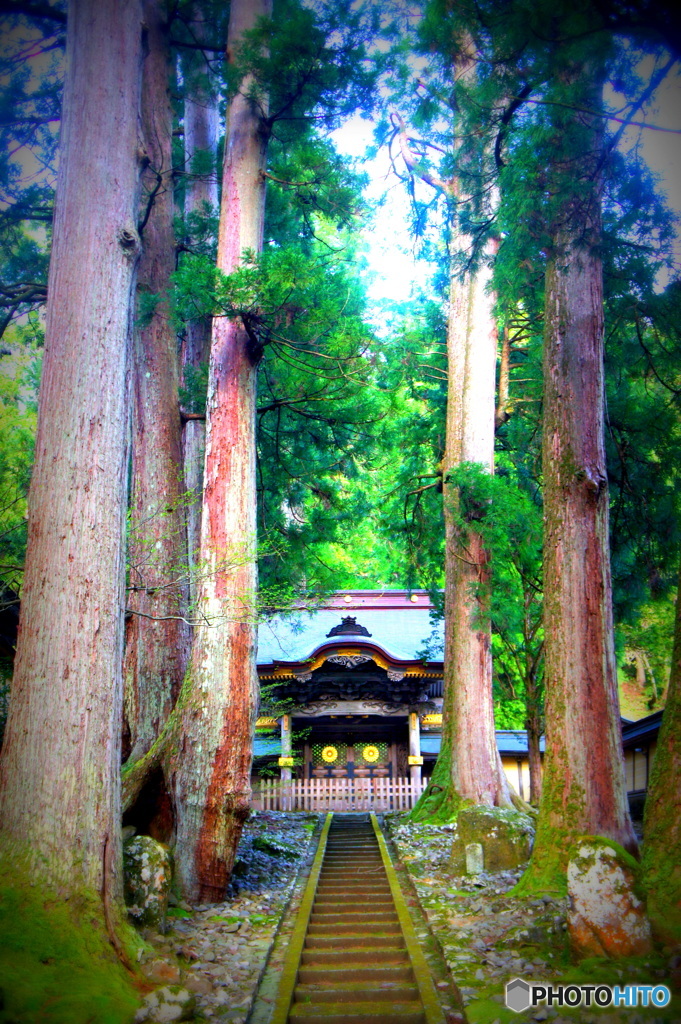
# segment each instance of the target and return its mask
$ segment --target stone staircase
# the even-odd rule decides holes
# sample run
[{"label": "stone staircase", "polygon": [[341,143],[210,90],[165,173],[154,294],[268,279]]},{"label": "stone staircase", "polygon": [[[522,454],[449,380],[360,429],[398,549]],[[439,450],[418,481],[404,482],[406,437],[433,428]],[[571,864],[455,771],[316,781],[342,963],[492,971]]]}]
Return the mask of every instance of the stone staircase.
[{"label": "stone staircase", "polygon": [[382,850],[375,825],[366,814],[335,815],[330,825],[320,870],[312,883],[315,887],[304,940],[294,975],[295,981],[286,1019],[289,1024],[435,1024],[443,1019],[423,956],[415,956],[415,934],[405,935],[405,904],[400,915],[395,899],[399,886],[395,877],[392,884],[386,869],[387,851]]}]

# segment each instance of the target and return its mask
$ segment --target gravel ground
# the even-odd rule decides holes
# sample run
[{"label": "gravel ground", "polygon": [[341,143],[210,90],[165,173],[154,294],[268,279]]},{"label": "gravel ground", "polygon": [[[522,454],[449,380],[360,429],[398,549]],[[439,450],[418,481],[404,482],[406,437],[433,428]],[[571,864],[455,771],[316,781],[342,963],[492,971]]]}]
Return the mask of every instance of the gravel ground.
[{"label": "gravel ground", "polygon": [[[594,966],[584,964],[584,976],[575,978],[576,967],[570,961],[566,922],[567,900],[546,895],[539,898],[513,897],[509,892],[522,874],[521,870],[461,877],[449,873],[448,862],[454,825],[434,826],[408,823],[403,815],[386,813],[384,821],[398,858],[406,869],[462,997],[470,1024],[503,1024],[507,1021],[549,1021],[553,1024],[661,1024],[679,1024],[671,1017],[658,1012],[589,1010],[584,1008],[568,1013],[554,1006],[516,1015],[505,1008],[505,984],[518,976],[532,983],[591,983]],[[601,965],[597,983],[614,984],[639,980],[650,983],[669,982],[669,960],[674,951],[637,963]]]},{"label": "gravel ground", "polygon": [[[136,1021],[177,1021],[175,1007],[153,1004],[178,988],[195,996],[194,1010],[185,1007],[182,1019],[198,1022],[208,1019],[236,1024],[266,1020],[273,993],[262,993],[254,1010],[255,997],[283,917],[282,928],[268,974],[276,974],[306,875],[324,815],[254,812],[246,823],[230,888],[223,902],[194,908],[184,903],[171,907],[168,933],[144,932],[150,947],[140,966],[154,987]],[[503,1024],[545,1020],[552,1024],[679,1024],[680,1020],[639,1011],[616,1012],[583,1010],[567,1013],[554,1007],[514,1016],[504,1005],[505,983],[518,976],[534,982],[592,982],[597,975],[576,976],[569,957],[566,929],[566,901],[548,895],[537,898],[520,898],[509,895],[521,872],[513,871],[469,877],[452,875],[447,868],[453,827],[406,823],[404,815],[386,814],[383,819],[394,851],[409,878],[453,980],[461,994],[469,1024]],[[669,981],[669,957],[673,950],[643,963],[611,966],[596,979],[601,983]]]},{"label": "gravel ground", "polygon": [[195,995],[195,1008],[190,1020],[214,1019],[231,1024],[245,1024],[281,918],[295,889],[299,869],[317,844],[311,842],[322,815],[272,812],[253,812],[246,824],[239,847],[233,877],[224,901],[193,908],[184,902],[169,909],[169,929],[165,934],[147,930],[143,934],[151,948],[142,961],[142,972],[157,989],[149,995],[135,1021],[174,1020],[171,1008],[156,1005],[160,989],[172,992],[177,986]]}]

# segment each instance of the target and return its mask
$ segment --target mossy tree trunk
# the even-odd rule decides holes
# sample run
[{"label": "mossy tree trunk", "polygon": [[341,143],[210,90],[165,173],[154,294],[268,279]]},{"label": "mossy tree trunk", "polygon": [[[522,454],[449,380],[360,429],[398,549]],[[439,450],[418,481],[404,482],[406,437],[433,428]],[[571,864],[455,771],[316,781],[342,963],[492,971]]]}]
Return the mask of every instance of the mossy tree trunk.
[{"label": "mossy tree trunk", "polygon": [[642,850],[642,863],[647,894],[648,913],[654,930],[667,943],[681,943],[681,573],[677,597],[673,653],[666,703],[650,776],[644,816],[644,840]]},{"label": "mossy tree trunk", "polygon": [[[176,865],[183,890],[192,898],[204,901],[221,899],[230,876],[237,845],[249,807],[252,734],[257,703],[256,648],[256,544],[255,407],[258,353],[251,327],[228,317],[214,318],[210,358],[200,558],[201,572],[197,597],[197,617],[204,621],[196,628],[190,671],[181,706],[181,736],[173,767],[173,788],[177,819]],[[228,108],[218,248],[218,267],[228,274],[238,267],[245,249],[258,252],[262,246],[265,192],[264,172],[267,147],[264,96],[257,102],[249,96],[250,80],[245,80]],[[230,11],[228,58],[245,32],[271,11],[270,0],[234,0]]]},{"label": "mossy tree trunk", "polygon": [[[544,597],[546,716],[545,770],[535,846],[529,868],[520,884],[522,889],[562,887],[569,848],[573,838],[585,834],[605,836],[634,852],[636,843],[629,816],[623,766],[612,615],[608,525],[608,494],[604,445],[603,304],[602,265],[598,250],[601,238],[600,185],[602,130],[598,117],[574,111],[567,138],[580,140],[579,170],[571,152],[552,169],[564,199],[554,214],[553,249],[546,270],[543,375]],[[598,111],[602,81],[588,64],[580,72],[583,76],[580,107]]]},{"label": "mossy tree trunk", "polygon": [[137,227],[139,184],[138,119],[142,62],[142,12],[139,0],[72,0],[69,6],[60,160],[46,319],[46,338],[35,461],[29,501],[29,532],[19,640],[10,712],[0,770],[1,845],[3,852],[29,868],[40,882],[44,901],[56,892],[77,907],[84,898],[93,906],[84,917],[89,927],[105,924],[107,908],[123,894],[120,876],[120,755],[121,745],[124,566],[129,370],[132,301],[139,247]]},{"label": "mossy tree trunk", "polygon": [[[462,805],[469,803],[513,807],[509,788],[496,744],[492,691],[491,625],[486,588],[489,576],[489,555],[473,517],[461,521],[459,488],[449,475],[464,463],[475,463],[492,474],[494,466],[495,388],[498,337],[491,286],[491,266],[498,246],[491,240],[483,253],[476,253],[474,240],[453,226],[453,249],[468,269],[461,271],[454,258],[450,286],[447,343],[448,370],[445,456],[442,463],[445,536],[445,627],[443,733],[441,749],[430,783],[411,815],[416,819],[453,817]],[[476,73],[474,42],[466,35],[453,62],[452,81],[469,85]],[[429,180],[460,201],[462,186],[456,176],[448,182]],[[466,164],[467,158],[460,144],[454,159]]]},{"label": "mossy tree trunk", "polygon": [[[485,588],[488,577],[488,554],[474,520],[461,524],[459,491],[448,475],[464,462],[475,463],[493,472],[497,332],[490,289],[491,270],[486,260],[475,273],[451,276],[448,330],[448,388],[445,457],[443,461],[443,499],[445,530],[445,633],[443,731],[441,750],[428,788],[412,813],[415,819],[448,819],[467,803],[510,807],[514,806],[496,743],[492,693],[491,628]],[[490,246],[486,258],[492,259],[495,246]]]},{"label": "mossy tree trunk", "polygon": [[132,490],[129,547],[129,587],[124,670],[126,718],[129,732],[130,757],[133,761],[144,755],[158,736],[174,705],[185,673],[189,651],[189,628],[184,620],[187,610],[187,547],[178,386],[179,373],[177,343],[166,296],[175,266],[174,209],[172,155],[172,111],[170,99],[170,62],[168,28],[159,0],[144,0],[147,46],[143,69],[142,140],[148,164],[142,178],[142,251],[138,279],[138,325],[134,335],[133,366]]},{"label": "mossy tree trunk", "polygon": [[[217,149],[219,130],[218,90],[204,55],[192,52],[184,57],[183,74],[185,86],[184,123],[185,198],[184,203],[185,222],[187,230],[186,244],[191,247],[198,245],[206,248],[213,238],[205,226],[211,217],[217,217],[219,200],[218,191]],[[190,572],[190,594],[192,602],[196,597],[196,579],[199,569],[201,514],[205,449],[205,420],[201,418],[186,418],[183,430],[183,446],[185,481],[188,494],[187,514],[188,553]],[[211,324],[209,316],[189,321],[182,346],[182,361],[185,373],[185,383],[189,383],[189,375],[210,360]],[[193,31],[198,40],[209,40],[213,28],[205,24],[199,5],[195,5],[193,12]]]},{"label": "mossy tree trunk", "polygon": [[473,518],[462,524],[459,492],[447,475],[463,463],[475,463],[493,473],[497,333],[490,290],[491,270],[484,262],[475,273],[451,280],[448,332],[448,397],[445,458],[443,468],[443,493],[445,528],[445,634],[443,736],[450,751],[449,780],[451,810],[464,803],[512,807],[509,789],[497,748],[493,713],[491,629],[486,591],[489,556]]}]

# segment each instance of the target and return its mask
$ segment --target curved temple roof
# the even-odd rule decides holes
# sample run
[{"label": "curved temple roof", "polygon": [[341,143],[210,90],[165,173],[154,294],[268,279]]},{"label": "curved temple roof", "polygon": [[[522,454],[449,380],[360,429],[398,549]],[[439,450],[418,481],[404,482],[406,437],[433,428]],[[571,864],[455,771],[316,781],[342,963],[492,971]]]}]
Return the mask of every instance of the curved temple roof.
[{"label": "curved temple roof", "polygon": [[[309,661],[325,647],[337,649],[340,644],[378,648],[391,661],[403,662],[423,659],[437,664],[442,661],[443,635],[441,622],[434,626],[431,620],[431,603],[425,591],[347,591],[334,595],[324,605],[312,610],[302,609],[270,617],[259,626],[257,663],[261,667],[289,662],[298,663]],[[350,632],[353,623],[346,620],[355,618],[356,632]]]}]

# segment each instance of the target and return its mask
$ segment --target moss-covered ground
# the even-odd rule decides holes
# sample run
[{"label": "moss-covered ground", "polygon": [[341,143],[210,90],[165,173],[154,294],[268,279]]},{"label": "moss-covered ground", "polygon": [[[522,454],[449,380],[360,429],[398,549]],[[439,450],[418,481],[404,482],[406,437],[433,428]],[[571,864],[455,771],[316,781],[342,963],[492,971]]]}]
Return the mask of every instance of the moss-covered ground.
[{"label": "moss-covered ground", "polygon": [[[452,833],[451,826],[409,822],[404,815],[386,815],[386,822],[401,861],[407,869],[423,909],[463,998],[468,1024],[506,1024],[545,1020],[555,1024],[679,1024],[681,1020],[681,978],[674,959],[681,951],[662,946],[648,957],[618,961],[591,959],[574,962],[569,948],[566,926],[566,898],[556,891],[517,896],[515,887],[520,871],[472,877],[452,875],[448,864]],[[619,1009],[544,1007],[517,1014],[505,1007],[505,985],[517,976],[531,983],[576,984],[667,984],[672,990],[672,1003],[664,1009],[645,1008]]]},{"label": "moss-covered ground", "polygon": [[84,900],[80,905],[46,900],[39,887],[5,874],[0,889],[0,1023],[5,1024],[130,1024],[141,999],[131,975],[118,960],[97,916],[97,907]]}]

